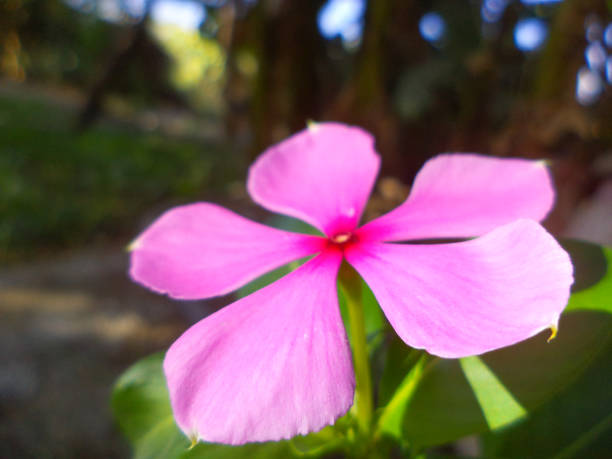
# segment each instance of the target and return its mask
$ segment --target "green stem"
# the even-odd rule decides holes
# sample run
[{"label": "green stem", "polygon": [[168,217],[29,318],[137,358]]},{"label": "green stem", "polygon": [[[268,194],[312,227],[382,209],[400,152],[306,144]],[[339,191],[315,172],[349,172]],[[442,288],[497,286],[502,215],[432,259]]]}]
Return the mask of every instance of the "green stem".
[{"label": "green stem", "polygon": [[362,290],[361,279],[355,270],[344,262],[339,273],[340,284],[346,299],[349,321],[356,381],[355,398],[355,410],[359,431],[366,439],[369,435],[371,427],[373,408],[372,388],[371,375],[367,345],[364,314],[362,302]]}]

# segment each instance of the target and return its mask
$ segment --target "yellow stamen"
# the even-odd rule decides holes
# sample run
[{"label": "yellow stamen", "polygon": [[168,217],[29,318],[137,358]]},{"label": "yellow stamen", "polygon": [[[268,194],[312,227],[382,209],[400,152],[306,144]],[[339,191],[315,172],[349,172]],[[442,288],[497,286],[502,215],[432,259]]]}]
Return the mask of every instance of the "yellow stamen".
[{"label": "yellow stamen", "polygon": [[332,239],[333,242],[338,244],[342,244],[346,242],[351,238],[351,234],[349,233],[341,233],[339,234],[334,236]]}]

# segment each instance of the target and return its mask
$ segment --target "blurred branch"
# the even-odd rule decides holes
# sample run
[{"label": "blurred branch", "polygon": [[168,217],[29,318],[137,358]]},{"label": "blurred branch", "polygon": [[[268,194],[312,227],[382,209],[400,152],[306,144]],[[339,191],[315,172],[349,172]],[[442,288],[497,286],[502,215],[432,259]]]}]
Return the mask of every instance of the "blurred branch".
[{"label": "blurred branch", "polygon": [[[575,76],[583,57],[584,46],[576,46],[580,44],[586,45],[584,25],[586,17],[591,14],[598,14],[606,18],[607,10],[605,3],[600,0],[566,0],[560,4],[551,26],[547,45],[539,62],[538,71],[535,77],[535,96],[541,99],[557,99],[561,96],[567,99],[574,99]],[[572,70],[568,72],[568,66]]]},{"label": "blurred branch", "polygon": [[[302,129],[309,118],[317,118],[321,111],[320,102],[325,75],[320,72],[320,62],[326,58],[324,41],[317,29],[317,14],[324,1],[320,0],[304,2],[260,0],[243,19],[235,21],[228,56],[226,93],[229,107],[226,120],[230,137],[247,137],[251,156],[255,155],[268,145],[286,137],[290,132]],[[251,74],[246,74],[239,64],[241,57],[253,62],[256,68]],[[252,137],[247,132],[248,126],[252,127]]]},{"label": "blurred branch", "polygon": [[83,130],[89,127],[101,113],[103,100],[106,95],[125,78],[126,72],[130,67],[137,65],[141,67],[140,72],[143,76],[143,79],[156,95],[179,105],[185,104],[182,98],[174,89],[170,88],[167,82],[167,76],[163,70],[166,61],[164,52],[150,36],[148,30],[150,19],[150,13],[156,0],[146,0],[141,18],[122,39],[101,73],[99,77],[89,91],[86,102],[78,116],[77,125],[77,130]]}]

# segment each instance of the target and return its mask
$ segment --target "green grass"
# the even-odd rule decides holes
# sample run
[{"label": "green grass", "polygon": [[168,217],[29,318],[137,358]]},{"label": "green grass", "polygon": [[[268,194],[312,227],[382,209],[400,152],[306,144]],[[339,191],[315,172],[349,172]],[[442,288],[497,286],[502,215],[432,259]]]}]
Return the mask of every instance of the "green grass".
[{"label": "green grass", "polygon": [[12,261],[46,252],[82,245],[101,237],[113,238],[137,227],[140,218],[155,205],[164,202],[187,202],[223,189],[228,182],[238,176],[240,168],[232,155],[217,145],[205,145],[198,141],[170,139],[159,134],[138,132],[122,127],[99,126],[81,134],[74,130],[74,114],[64,108],[35,99],[0,94],[0,261]]}]

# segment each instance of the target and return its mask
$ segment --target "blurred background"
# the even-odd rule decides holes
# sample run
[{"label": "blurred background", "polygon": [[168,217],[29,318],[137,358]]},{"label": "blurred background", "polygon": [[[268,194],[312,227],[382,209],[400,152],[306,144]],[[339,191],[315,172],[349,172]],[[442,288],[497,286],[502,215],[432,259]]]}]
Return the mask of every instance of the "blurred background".
[{"label": "blurred background", "polygon": [[608,0],[306,0],[0,0],[0,363],[0,457],[127,458],[130,449],[112,422],[108,401],[112,383],[129,364],[152,351],[166,348],[190,323],[229,299],[181,304],[148,292],[128,281],[125,247],[158,213],[173,205],[202,200],[215,201],[251,218],[269,222],[272,217],[251,203],[244,188],[247,166],[265,147],[305,127],[307,120],[335,120],[359,125],[375,134],[383,168],[366,219],[397,205],[406,197],[412,177],[426,159],[440,152],[463,151],[551,160],[558,196],[556,207],[545,224],[554,233],[612,245],[612,3]]}]

